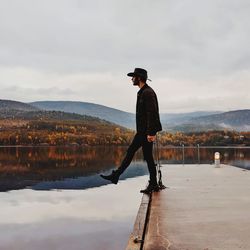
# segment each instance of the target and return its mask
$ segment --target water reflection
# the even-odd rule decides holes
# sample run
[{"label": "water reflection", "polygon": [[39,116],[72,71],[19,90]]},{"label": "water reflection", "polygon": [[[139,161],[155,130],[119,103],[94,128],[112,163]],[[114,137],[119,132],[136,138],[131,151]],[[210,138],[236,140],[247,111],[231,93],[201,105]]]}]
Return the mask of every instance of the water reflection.
[{"label": "water reflection", "polygon": [[75,250],[85,249],[98,250],[108,250],[125,249],[129,235],[132,229],[138,207],[141,199],[140,188],[144,187],[146,181],[146,177],[139,177],[122,181],[117,185],[107,185],[102,187],[85,190],[40,191],[35,191],[27,189],[0,193],[1,208],[0,219],[0,250],[12,249],[25,250],[30,249],[41,250],[45,249],[52,250],[66,250],[70,249]]},{"label": "water reflection", "polygon": [[[101,172],[103,172],[115,168],[120,162],[125,152],[126,148],[122,147],[95,147],[91,148],[73,147],[0,147],[0,190],[3,191],[24,188],[28,186],[33,186],[41,182],[52,182],[61,180],[70,179],[72,184],[77,182],[76,178],[90,176],[89,183],[92,183],[91,178]],[[136,171],[130,171],[129,176],[145,175],[145,169],[139,167]],[[136,154],[134,162],[138,162],[140,158]],[[101,185],[100,181],[97,186]],[[90,185],[91,188],[94,185]]]},{"label": "water reflection", "polygon": [[240,148],[238,147],[234,148],[224,147],[186,147],[184,148],[181,147],[177,148],[164,148],[160,150],[160,158],[162,163],[169,164],[214,164],[214,152],[220,152],[221,159],[221,163],[249,169],[250,169],[250,147],[244,147]]},{"label": "water reflection", "polygon": [[[144,187],[147,182],[148,176],[141,176],[147,174],[146,163],[142,161],[142,155],[141,150],[137,153],[132,164],[124,174],[119,185],[110,185],[98,176],[100,172],[108,172],[119,165],[126,151],[125,147],[91,147],[87,148],[75,147],[0,147],[0,190],[4,191],[16,189],[20,190],[5,192],[0,192],[0,204],[1,208],[0,219],[0,250],[15,249],[22,250],[31,249],[76,250],[81,249],[106,250],[124,249],[133,225],[141,197],[139,190]],[[213,163],[214,152],[220,152],[222,163],[250,169],[250,148],[160,148],[159,153],[161,164],[194,164]],[[32,189],[22,189],[28,186]]]},{"label": "water reflection", "polygon": [[[32,147],[0,147],[0,191],[6,191],[16,189],[21,189],[29,186],[35,189],[82,189],[100,186],[106,184],[103,179],[98,178],[99,173],[112,170],[117,167],[122,160],[127,147]],[[161,148],[159,151],[160,159],[162,164],[213,164],[214,154],[217,150],[221,155],[221,162],[225,164],[229,164],[250,169],[250,152],[249,148],[190,148],[174,147],[176,148]],[[140,150],[136,155],[132,164],[128,170],[122,177],[122,179],[148,174],[146,165],[142,160],[142,154]]]},{"label": "water reflection", "polygon": [[[110,182],[105,180],[104,179],[99,177],[99,174],[92,174],[94,175],[71,178],[67,178],[62,180],[52,181],[46,181],[40,182],[32,186],[32,189],[37,190],[41,190],[60,189],[84,189],[102,186],[105,185],[110,184]],[[131,165],[127,170],[121,177],[120,180],[122,180],[133,177],[147,175],[148,171],[147,172],[147,168],[145,165],[142,161],[138,161],[140,162],[132,163]]]}]

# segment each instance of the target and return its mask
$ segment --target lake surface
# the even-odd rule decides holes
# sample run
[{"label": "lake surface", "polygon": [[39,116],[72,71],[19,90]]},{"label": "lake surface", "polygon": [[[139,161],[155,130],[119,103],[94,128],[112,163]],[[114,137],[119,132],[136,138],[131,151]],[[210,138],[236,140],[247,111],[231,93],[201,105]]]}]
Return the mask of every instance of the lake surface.
[{"label": "lake surface", "polygon": [[[0,249],[26,249],[63,249],[78,249],[107,250],[124,249],[133,226],[142,195],[138,191],[147,184],[148,176],[147,168],[140,151],[136,155],[131,165],[123,175],[118,185],[112,185],[99,177],[99,173],[108,173],[119,165],[126,151],[126,147],[0,147],[0,204],[1,208],[0,219]],[[178,148],[161,148],[159,152],[160,162],[164,164],[213,164],[214,152],[220,152],[222,163],[250,169],[250,148]]]},{"label": "lake surface", "polygon": [[83,249],[100,250],[125,249],[130,234],[132,230],[138,208],[140,204],[141,196],[139,192],[140,188],[144,186],[146,181],[146,177],[138,177],[137,179],[133,178],[120,182],[118,186],[110,185],[82,190],[64,190],[36,191],[29,189],[5,192],[0,193],[0,202],[1,206],[0,221],[0,250],[26,250],[28,249],[33,250],[78,250]]}]

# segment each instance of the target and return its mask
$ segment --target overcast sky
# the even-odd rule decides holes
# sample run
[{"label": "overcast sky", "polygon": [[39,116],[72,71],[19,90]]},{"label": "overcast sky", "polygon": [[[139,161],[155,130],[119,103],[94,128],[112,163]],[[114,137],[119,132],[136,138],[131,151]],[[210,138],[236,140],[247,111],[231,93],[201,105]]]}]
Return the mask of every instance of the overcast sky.
[{"label": "overcast sky", "polygon": [[147,68],[149,76],[153,81],[149,83],[155,90],[158,95],[161,112],[184,112],[200,110],[230,110],[250,108],[250,0],[244,0],[135,0],[90,0],[45,0],[41,1],[27,0],[0,0],[0,99],[9,99],[27,102],[42,100],[66,100],[92,102],[131,112],[135,110],[136,93],[139,88],[132,85],[131,79],[125,75],[136,67]]}]

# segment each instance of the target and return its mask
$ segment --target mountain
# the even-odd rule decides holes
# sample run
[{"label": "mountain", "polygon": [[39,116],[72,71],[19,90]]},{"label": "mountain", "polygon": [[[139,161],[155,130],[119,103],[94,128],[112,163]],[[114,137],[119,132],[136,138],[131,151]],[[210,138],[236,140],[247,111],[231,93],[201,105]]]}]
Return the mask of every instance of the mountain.
[{"label": "mountain", "polygon": [[233,129],[238,130],[245,131],[249,131],[250,129],[250,112],[249,108],[244,110],[239,110],[226,112],[219,114],[211,115],[203,117],[198,117],[194,118],[191,120],[193,124],[197,124],[198,123],[202,125],[207,124],[214,124],[223,128]]},{"label": "mountain", "polygon": [[97,117],[128,128],[135,129],[135,115],[131,113],[112,108],[105,106],[92,103],[85,102],[63,101],[41,101],[37,102],[33,102],[29,104],[37,108],[45,110],[51,110],[68,112]]},{"label": "mountain", "polygon": [[195,123],[197,124],[189,123],[184,123],[182,124],[174,125],[170,125],[167,129],[167,131],[173,133],[177,132],[190,133],[203,132],[212,131],[217,130],[215,131],[224,130],[224,128],[220,126],[213,124],[201,124]]},{"label": "mountain", "polygon": [[[106,126],[108,128],[112,129],[118,126],[122,129],[126,129],[111,122],[95,117],[86,115],[82,115],[70,112],[42,110],[37,107],[33,107],[32,105],[20,102],[8,100],[0,100],[0,118],[2,120],[0,125],[4,124],[5,125],[8,123],[12,123],[12,121],[28,121],[26,122],[32,121],[55,122],[79,122],[84,123],[98,130],[98,127]],[[23,122],[19,123],[23,126]]]},{"label": "mountain", "polygon": [[226,112],[215,114],[204,116],[197,117],[193,117],[183,122],[184,123],[174,124],[171,125],[167,128],[171,131],[194,132],[206,131],[211,130],[224,130],[226,129],[240,131],[249,131],[250,129],[250,110],[246,109],[247,110],[239,110]]},{"label": "mountain", "polygon": [[[0,117],[4,118],[13,116],[17,118],[25,117],[31,119],[35,117],[49,117],[49,119],[74,120],[86,119],[86,117],[97,117],[101,120],[105,120],[111,123],[114,123],[124,127],[135,129],[135,114],[123,111],[102,105],[84,102],[64,101],[45,101],[33,102],[28,104],[7,100],[0,100]],[[230,129],[242,131],[250,131],[250,110],[246,109],[247,110],[239,110],[227,112],[215,111],[204,111],[185,113],[179,113],[175,114],[171,113],[161,113],[160,115],[163,129],[172,132],[178,131],[187,132],[192,132],[212,130],[219,130]],[[84,118],[81,116],[87,116]]]},{"label": "mountain", "polygon": [[59,111],[54,111],[38,110],[34,111],[14,110],[1,110],[0,108],[0,119],[7,119],[38,120],[42,120],[44,121],[48,120],[69,121],[96,121],[108,124],[116,125],[112,123],[101,119],[96,117],[89,116],[76,114],[74,113],[70,113]]},{"label": "mountain", "polygon": [[3,111],[13,110],[24,111],[35,111],[39,110],[39,108],[26,103],[15,101],[10,100],[6,100],[0,99],[0,110]]},{"label": "mountain", "polygon": [[[135,129],[135,114],[127,112],[101,105],[97,104],[84,102],[64,101],[42,101],[38,102],[34,102],[30,103],[30,104],[38,108],[46,110],[54,110],[68,112],[75,112],[73,113],[88,115],[98,117],[105,120],[115,123],[128,128]],[[161,121],[164,129],[168,129],[169,126],[175,126],[187,122],[192,118],[197,117],[220,113],[220,111],[198,111],[200,112],[181,113],[177,114],[169,113],[164,113],[160,114]]]},{"label": "mountain", "polygon": [[163,127],[167,129],[170,126],[175,126],[180,125],[184,123],[188,123],[191,119],[198,117],[202,117],[215,114],[219,114],[223,112],[221,111],[196,111],[198,112],[180,113],[164,113],[160,114],[161,120]]},{"label": "mountain", "polygon": [[126,145],[131,138],[133,132],[124,127],[96,117],[60,111],[56,111],[40,110],[31,106],[22,105],[22,103],[7,101],[9,102],[2,102],[0,109],[0,145],[73,145],[82,145],[86,146],[91,145]]},{"label": "mountain", "polygon": [[77,114],[71,113],[52,111],[48,111],[42,110],[37,107],[25,103],[9,100],[0,100],[0,118],[3,119],[19,119],[30,120],[28,119],[35,120],[39,120],[43,119],[46,120],[50,119],[55,120],[96,120],[100,121],[100,118],[97,118],[89,116],[85,116]]}]

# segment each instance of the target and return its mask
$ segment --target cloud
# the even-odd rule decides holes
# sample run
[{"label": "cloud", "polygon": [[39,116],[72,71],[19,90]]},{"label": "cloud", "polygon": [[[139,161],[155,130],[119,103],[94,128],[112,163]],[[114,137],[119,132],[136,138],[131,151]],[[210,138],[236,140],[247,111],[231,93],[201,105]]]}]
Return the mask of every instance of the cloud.
[{"label": "cloud", "polygon": [[70,89],[61,89],[56,87],[46,88],[25,88],[13,85],[12,86],[4,88],[2,91],[2,96],[8,96],[12,95],[13,97],[17,97],[14,99],[21,100],[23,95],[24,96],[30,95],[31,97],[27,99],[27,97],[24,101],[34,100],[34,98],[37,98],[38,100],[47,96],[48,99],[53,98],[63,98],[66,94],[67,96],[71,96],[75,93]]},{"label": "cloud", "polygon": [[[57,99],[90,101],[134,112],[135,90],[129,86],[130,79],[126,78],[126,73],[138,66],[148,69],[149,75],[153,80],[152,84],[163,101],[159,104],[163,110],[169,111],[170,106],[173,112],[185,107],[187,100],[199,98],[200,102],[191,102],[189,110],[196,110],[202,102],[202,108],[209,110],[215,104],[208,101],[218,97],[233,99],[235,103],[221,104],[222,109],[232,109],[249,105],[241,96],[250,93],[249,80],[250,58],[249,40],[250,18],[249,19],[250,3],[246,0],[213,0],[209,1],[201,0],[178,1],[168,0],[151,1],[147,0],[131,1],[97,1],[61,0],[36,2],[29,0],[20,1],[14,0],[10,2],[3,0],[0,4],[0,72],[5,75],[0,81],[1,93],[9,99],[29,100],[33,98],[46,99]],[[5,89],[10,85],[28,92],[22,91],[15,95]],[[51,90],[49,95],[39,89]],[[219,88],[220,94],[213,91]],[[237,85],[241,85],[241,90],[237,89]],[[123,98],[119,98],[120,91]]]}]

